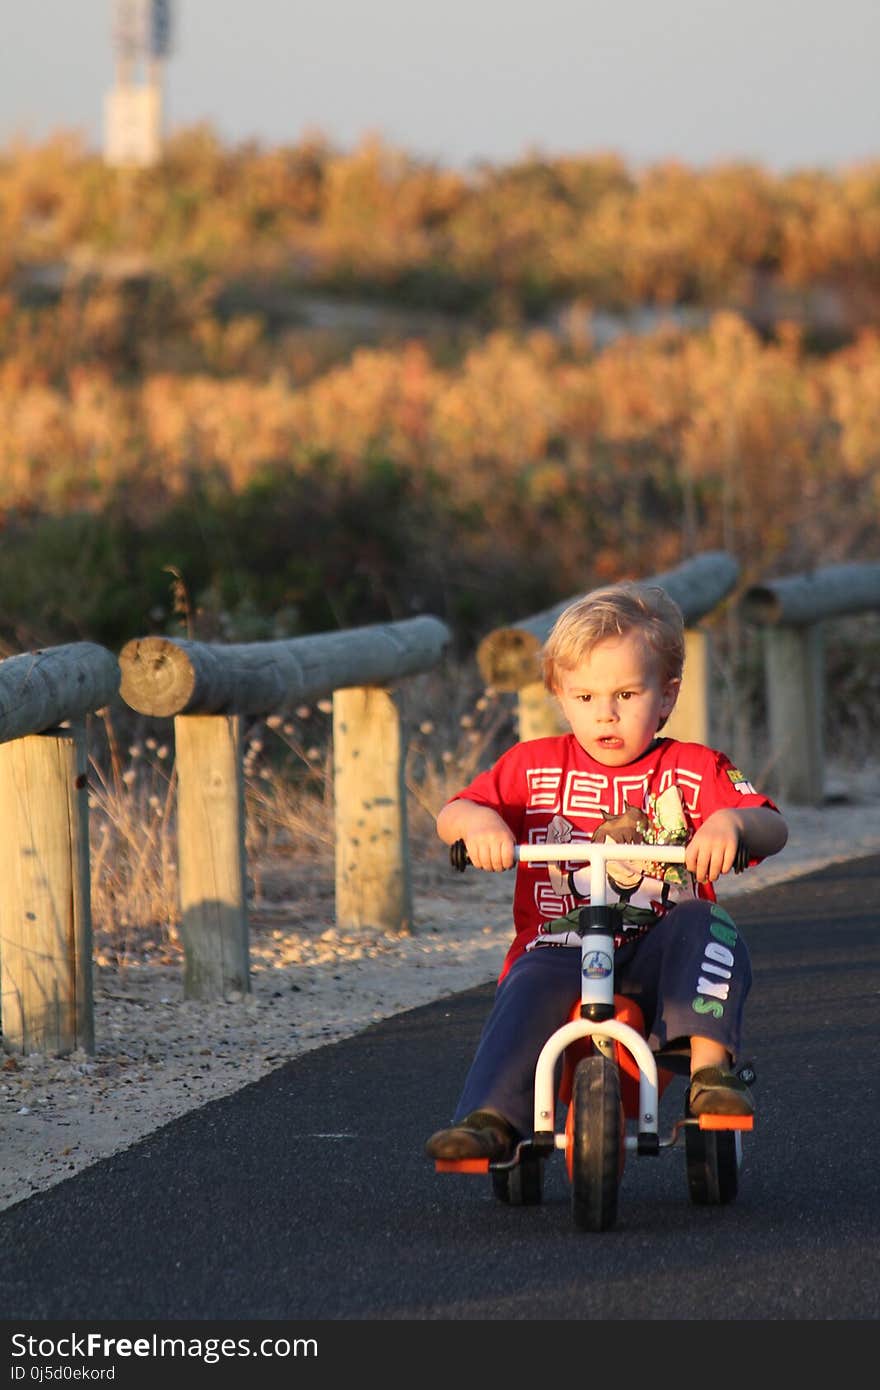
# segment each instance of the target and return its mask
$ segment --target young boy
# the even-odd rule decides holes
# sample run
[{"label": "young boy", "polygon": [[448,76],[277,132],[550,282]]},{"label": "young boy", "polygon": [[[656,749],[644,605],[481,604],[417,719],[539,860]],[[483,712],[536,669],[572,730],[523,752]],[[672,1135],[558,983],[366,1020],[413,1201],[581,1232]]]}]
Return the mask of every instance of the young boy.
[{"label": "young boy", "polygon": [[[621,583],[594,591],[568,607],[557,621],[542,651],[543,681],[560,706],[572,732],[517,744],[443,807],[437,819],[437,834],[448,844],[463,839],[472,865],[494,873],[513,868],[515,844],[598,839],[687,843],[685,867],[624,863],[610,877],[620,905],[620,928],[615,937],[615,988],[641,1005],[652,1050],[689,1040],[691,1113],[751,1114],[751,1092],[731,1069],[739,1052],[744,1002],[752,980],[748,950],[728,914],[715,902],[714,881],[722,874],[780,851],[787,840],[787,825],[770,799],[758,793],[723,752],[658,736],[677,700],[684,660],[684,625],[680,609],[661,588]],[[589,868],[518,863],[513,908],[516,935],[504,961],[492,1006],[450,1127],[435,1132],[425,1146],[429,1158],[505,1160],[519,1138],[532,1132],[534,1071],[539,1051],[552,1032],[566,1021],[580,993],[580,944],[573,927],[589,892]]]}]

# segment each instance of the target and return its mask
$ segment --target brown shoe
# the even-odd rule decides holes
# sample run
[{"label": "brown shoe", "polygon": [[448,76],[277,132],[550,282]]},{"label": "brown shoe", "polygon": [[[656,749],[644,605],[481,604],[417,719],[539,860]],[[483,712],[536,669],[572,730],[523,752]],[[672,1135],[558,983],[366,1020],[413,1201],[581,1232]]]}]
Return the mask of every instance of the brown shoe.
[{"label": "brown shoe", "polygon": [[517,1139],[516,1132],[502,1116],[490,1111],[473,1111],[458,1124],[435,1132],[426,1143],[425,1152],[428,1157],[441,1160],[487,1159],[491,1162],[502,1161],[510,1157]]},{"label": "brown shoe", "polygon": [[695,1116],[713,1114],[743,1116],[753,1115],[755,1107],[749,1087],[735,1074],[717,1066],[709,1066],[698,1069],[690,1078],[689,1103],[690,1113]]}]

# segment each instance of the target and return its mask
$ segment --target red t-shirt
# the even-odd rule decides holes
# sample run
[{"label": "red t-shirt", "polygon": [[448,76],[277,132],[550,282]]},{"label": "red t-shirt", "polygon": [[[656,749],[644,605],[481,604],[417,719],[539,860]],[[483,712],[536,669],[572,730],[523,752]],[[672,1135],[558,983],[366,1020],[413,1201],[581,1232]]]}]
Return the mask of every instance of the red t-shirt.
[{"label": "red t-shirt", "polygon": [[[723,808],[766,807],[777,809],[768,797],[758,792],[726,755],[700,744],[659,738],[637,760],[620,767],[609,767],[594,760],[570,733],[518,743],[505,752],[491,768],[480,774],[455,797],[491,807],[508,824],[518,843],[545,843],[550,822],[560,816],[571,825],[574,839],[589,840],[599,824],[608,817],[623,814],[631,805],[646,811],[649,800],[675,785],[693,832],[714,812]],[[564,916],[585,900],[554,889],[546,862],[517,863],[513,907],[515,936],[501,970],[501,979],[538,933],[541,924]],[[698,895],[713,902],[716,896],[711,884],[697,885]],[[570,863],[559,868],[574,869],[583,866]]]}]

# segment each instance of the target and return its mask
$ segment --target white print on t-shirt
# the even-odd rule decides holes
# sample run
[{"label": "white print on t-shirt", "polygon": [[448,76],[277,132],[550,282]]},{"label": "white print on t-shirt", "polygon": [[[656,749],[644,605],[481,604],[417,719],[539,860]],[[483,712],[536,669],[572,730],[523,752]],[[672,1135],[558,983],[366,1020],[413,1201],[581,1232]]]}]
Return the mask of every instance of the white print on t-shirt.
[{"label": "white print on t-shirt", "polygon": [[603,775],[571,770],[565,780],[560,810],[565,817],[602,816],[602,797],[607,794],[608,779]]},{"label": "white print on t-shirt", "polygon": [[536,906],[542,920],[549,921],[566,915],[573,909],[575,902],[574,896],[557,894],[549,882],[543,881],[536,884],[534,894]]},{"label": "white print on t-shirt", "polygon": [[558,810],[559,788],[563,769],[557,768],[527,768],[525,775],[529,793],[526,812],[531,814]]},{"label": "white print on t-shirt", "polygon": [[[600,821],[609,816],[623,814],[631,804],[643,805],[649,786],[649,775],[591,773],[578,770],[569,771],[563,783],[562,767],[542,767],[525,770],[528,793],[526,815],[561,814],[568,817]],[[696,807],[702,780],[700,775],[676,767],[663,771],[658,783],[659,794],[674,784],[679,787],[684,805],[693,813]]]},{"label": "white print on t-shirt", "polygon": [[[540,920],[546,922],[565,917],[578,901],[588,901],[588,879],[578,861],[531,860],[528,865],[537,876],[532,883],[533,902]],[[646,864],[636,868],[632,877],[608,874],[607,890],[610,901],[620,901],[653,914],[662,913],[675,903],[694,896],[695,890],[692,880],[681,882],[668,873],[651,873]],[[693,798],[694,810],[701,779],[692,773],[684,779],[683,789],[674,779],[663,777],[667,787],[653,802],[657,830],[676,831],[675,842],[686,829],[684,806],[688,798]],[[648,778],[630,775],[584,774],[574,774],[582,785],[585,778],[612,797],[616,815],[624,814],[624,809],[647,805]],[[589,841],[597,826],[591,824],[578,830],[565,815],[555,814],[549,822],[528,827],[528,839],[531,844],[549,843],[560,844]],[[582,803],[576,806],[581,818],[602,822],[608,814],[601,805],[586,814]],[[534,945],[562,943],[561,935],[544,933]],[[661,813],[661,804],[671,799],[675,802]],[[571,787],[574,777],[570,774],[566,781],[566,791]],[[619,870],[627,869],[624,850]],[[661,836],[660,843],[670,842]]]}]

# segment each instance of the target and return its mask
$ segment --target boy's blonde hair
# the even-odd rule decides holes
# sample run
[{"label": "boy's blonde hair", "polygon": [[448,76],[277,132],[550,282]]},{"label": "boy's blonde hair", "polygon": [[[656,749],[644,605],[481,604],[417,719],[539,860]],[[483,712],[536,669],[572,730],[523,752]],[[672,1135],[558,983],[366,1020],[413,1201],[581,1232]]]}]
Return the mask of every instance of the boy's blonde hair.
[{"label": "boy's blonde hair", "polygon": [[556,621],[540,654],[544,685],[553,694],[558,687],[560,670],[572,670],[600,642],[610,637],[619,637],[635,631],[641,636],[648,651],[657,660],[657,671],[662,684],[681,679],[684,663],[685,648],[683,615],[678,605],[661,587],[626,582],[594,590],[567,607]]}]

